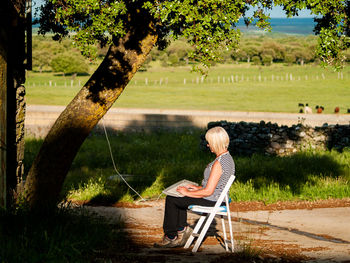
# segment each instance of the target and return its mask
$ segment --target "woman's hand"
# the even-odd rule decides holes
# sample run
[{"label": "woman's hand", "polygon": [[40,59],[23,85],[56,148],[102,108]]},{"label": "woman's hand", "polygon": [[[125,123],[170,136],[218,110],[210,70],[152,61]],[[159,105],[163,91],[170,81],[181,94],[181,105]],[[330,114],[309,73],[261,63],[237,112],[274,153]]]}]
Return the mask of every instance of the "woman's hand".
[{"label": "woman's hand", "polygon": [[202,187],[203,186],[192,185],[194,184],[189,184],[184,187],[187,188],[187,190],[191,191],[195,191],[201,189]]},{"label": "woman's hand", "polygon": [[186,196],[186,195],[189,191],[186,187],[182,186],[181,186],[176,189],[176,190],[183,195]]}]

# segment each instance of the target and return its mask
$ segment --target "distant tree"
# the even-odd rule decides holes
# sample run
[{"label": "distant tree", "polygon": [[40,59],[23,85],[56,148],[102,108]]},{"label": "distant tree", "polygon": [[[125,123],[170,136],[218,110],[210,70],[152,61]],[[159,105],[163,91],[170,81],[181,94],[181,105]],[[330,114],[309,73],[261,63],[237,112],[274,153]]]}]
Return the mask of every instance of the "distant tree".
[{"label": "distant tree", "polygon": [[259,56],[253,56],[252,59],[252,63],[255,65],[261,65],[261,60]]},{"label": "distant tree", "polygon": [[246,53],[247,57],[247,62],[250,63],[251,59],[253,56],[257,56],[259,53],[259,51],[257,47],[251,46],[247,46],[243,48],[243,51]]},{"label": "distant tree", "polygon": [[46,49],[33,48],[33,61],[32,59],[33,66],[33,70],[38,70],[41,74],[43,70],[51,70],[51,64],[52,54],[50,50]]},{"label": "distant tree", "polygon": [[267,53],[267,54],[272,56],[274,61],[283,61],[285,54],[285,49],[283,45],[277,42],[273,41],[269,41],[264,43],[264,49],[269,50],[273,50],[273,53]]},{"label": "distant tree", "polygon": [[52,59],[51,63],[51,67],[54,72],[60,72],[64,74],[86,74],[89,72],[89,68],[84,59],[80,56],[78,56],[70,54],[61,54]]},{"label": "distant tree", "polygon": [[[166,48],[165,52],[166,51],[169,57],[174,54],[176,55],[179,61],[178,60],[177,65],[180,61],[184,61],[188,62],[188,54],[192,49],[192,47],[186,42],[182,40],[180,40],[178,41],[173,42]],[[173,64],[172,62],[171,64]]]},{"label": "distant tree", "polygon": [[231,58],[236,61],[236,60],[239,61],[246,61],[250,62],[248,60],[248,56],[245,50],[240,49],[238,50],[236,51],[238,52],[234,52],[231,54]]},{"label": "distant tree", "polygon": [[[266,48],[262,49],[262,50],[260,54],[261,59],[265,65],[264,61],[269,64],[270,65],[275,58],[276,55],[274,50],[270,48]],[[271,61],[268,63],[268,62],[270,59]]]},{"label": "distant tree", "polygon": [[313,58],[314,57],[314,53],[312,49],[310,48],[298,48],[300,49],[296,49],[293,53],[297,62],[302,66],[304,65],[304,63],[310,62]]},{"label": "distant tree", "polygon": [[296,57],[294,53],[289,53],[285,55],[284,62],[290,65],[291,64],[295,63],[296,59]]},{"label": "distant tree", "polygon": [[180,61],[178,56],[176,55],[178,54],[173,53],[175,54],[170,54],[168,58],[168,64],[171,66],[177,66],[179,65],[179,61]]},{"label": "distant tree", "polygon": [[273,58],[272,56],[268,54],[264,54],[263,56],[262,54],[262,61],[263,65],[268,66],[270,66],[272,64]]}]

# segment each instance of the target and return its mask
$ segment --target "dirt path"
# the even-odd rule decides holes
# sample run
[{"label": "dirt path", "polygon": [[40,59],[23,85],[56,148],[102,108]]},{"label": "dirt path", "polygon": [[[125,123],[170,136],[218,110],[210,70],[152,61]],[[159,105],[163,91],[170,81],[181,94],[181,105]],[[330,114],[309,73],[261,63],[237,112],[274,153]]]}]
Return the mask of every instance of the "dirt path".
[{"label": "dirt path", "polygon": [[[162,237],[162,224],[164,200],[147,202],[140,205],[118,205],[114,207],[89,207],[87,208],[114,221],[121,219],[125,221],[126,231],[133,242],[139,247],[138,254],[144,258],[143,262],[212,262],[216,261],[231,262],[252,262],[244,258],[244,251],[251,255],[258,254],[254,262],[298,262],[302,261],[309,262],[350,262],[350,199],[330,200],[314,202],[287,202],[267,205],[257,202],[236,203],[232,205],[233,226],[235,239],[235,254],[226,254],[224,248],[217,239],[222,237],[221,224],[217,224],[212,227],[208,236],[200,248],[200,252],[194,255],[190,250],[180,249],[154,249],[152,244]],[[192,226],[199,217],[194,214],[189,214],[189,222]]]},{"label": "dirt path", "polygon": [[[321,126],[325,123],[332,124],[349,124],[350,120],[350,114],[311,114],[289,113],[257,112],[212,111],[194,110],[180,110],[158,109],[139,109],[113,108],[108,111],[104,118],[105,125],[116,130],[152,130],[160,128],[179,128],[192,127],[205,128],[210,121],[217,121],[226,120],[230,122],[238,122],[242,121],[251,122],[258,122],[262,121],[276,123],[280,125],[286,125],[290,126],[301,122],[306,125],[315,126]],[[65,107],[61,106],[35,105],[28,105],[27,108],[25,123],[27,134],[32,134],[38,137],[45,136],[51,126]]]}]

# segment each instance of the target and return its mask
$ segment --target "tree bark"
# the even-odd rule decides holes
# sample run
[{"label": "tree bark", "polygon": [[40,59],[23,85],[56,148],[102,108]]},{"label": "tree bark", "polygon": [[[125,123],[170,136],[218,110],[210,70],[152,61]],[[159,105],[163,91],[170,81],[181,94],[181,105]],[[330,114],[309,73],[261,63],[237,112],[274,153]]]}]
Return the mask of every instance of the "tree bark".
[{"label": "tree bark", "polygon": [[0,197],[0,206],[7,207],[11,206],[17,194],[17,186],[22,182],[24,149],[24,130],[25,102],[24,98],[25,90],[23,84],[25,81],[25,67],[24,62],[26,57],[25,48],[25,1],[21,0],[17,1],[7,0],[0,4],[0,98]]},{"label": "tree bark", "polygon": [[80,146],[93,128],[118,98],[134,75],[145,60],[147,56],[157,41],[157,35],[152,22],[144,23],[136,23],[123,38],[114,39],[103,61],[85,85],[61,114],[56,121],[46,137],[42,146],[34,162],[31,167],[26,179],[24,197],[32,208],[38,207],[49,206],[56,204],[65,178]]}]

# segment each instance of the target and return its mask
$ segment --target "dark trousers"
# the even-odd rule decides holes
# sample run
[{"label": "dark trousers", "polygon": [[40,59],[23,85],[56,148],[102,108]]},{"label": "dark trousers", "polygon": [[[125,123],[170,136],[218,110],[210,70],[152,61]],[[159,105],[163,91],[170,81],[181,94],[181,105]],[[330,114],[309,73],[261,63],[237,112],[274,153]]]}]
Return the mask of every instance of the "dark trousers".
[{"label": "dark trousers", "polygon": [[189,205],[213,206],[215,206],[216,201],[212,201],[201,198],[183,197],[178,197],[166,196],[165,207],[163,226],[164,234],[167,235],[177,235],[178,229],[187,226],[187,209]]}]

